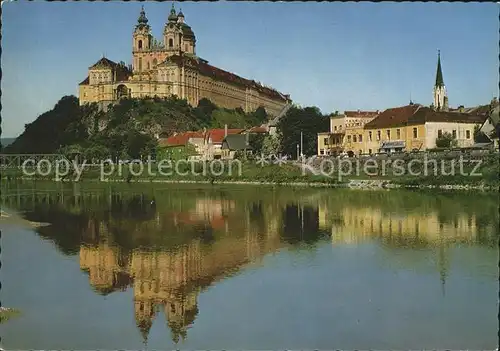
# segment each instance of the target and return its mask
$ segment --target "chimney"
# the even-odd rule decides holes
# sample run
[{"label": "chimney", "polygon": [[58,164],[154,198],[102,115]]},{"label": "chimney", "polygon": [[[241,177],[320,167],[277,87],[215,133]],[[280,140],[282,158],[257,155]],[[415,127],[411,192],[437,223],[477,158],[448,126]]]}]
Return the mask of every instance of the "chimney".
[{"label": "chimney", "polygon": [[224,137],[227,137],[228,132],[228,128],[226,123],[224,129]]},{"label": "chimney", "polygon": [[497,97],[493,97],[493,98],[490,103],[490,106],[495,107],[498,103]]}]

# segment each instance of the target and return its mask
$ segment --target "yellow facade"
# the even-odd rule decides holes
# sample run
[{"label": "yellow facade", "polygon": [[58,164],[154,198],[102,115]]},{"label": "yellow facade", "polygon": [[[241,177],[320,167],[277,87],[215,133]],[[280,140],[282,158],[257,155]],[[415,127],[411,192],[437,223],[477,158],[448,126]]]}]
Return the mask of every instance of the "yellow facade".
[{"label": "yellow facade", "polygon": [[196,55],[196,41],[193,31],[184,21],[184,14],[175,12],[173,8],[163,31],[163,43],[154,39],[143,9],[133,35],[133,63],[129,66],[103,58],[89,68],[89,76],[79,85],[79,97],[81,105],[94,102],[98,103],[104,108],[124,97],[128,98],[167,97],[175,95],[182,99],[186,99],[190,105],[196,106],[201,98],[207,98],[220,107],[233,109],[241,108],[248,113],[262,106],[271,117],[277,115],[290,100],[290,97],[254,81],[242,78],[213,66]]},{"label": "yellow facade", "polygon": [[317,153],[318,156],[326,156],[335,155],[341,153],[349,153],[358,154],[363,153],[364,147],[364,125],[374,119],[379,111],[357,111],[346,111],[341,115],[334,115],[330,117],[330,131],[326,132],[318,133],[318,140],[317,144],[318,148]]},{"label": "yellow facade", "polygon": [[385,142],[396,142],[403,141],[405,146],[404,151],[419,150],[425,150],[425,145],[426,131],[425,124],[420,125],[400,126],[369,129],[364,129],[364,134],[363,153],[368,154],[378,153]]},{"label": "yellow facade", "polygon": [[358,155],[364,153],[365,136],[363,127],[354,127],[346,129],[343,146],[344,152],[349,154]]},{"label": "yellow facade", "polygon": [[456,241],[471,242],[475,240],[477,235],[476,218],[465,214],[457,214],[451,223],[441,223],[438,212],[431,212],[425,215],[413,213],[402,215],[383,213],[380,209],[368,208],[345,207],[341,211],[335,213],[335,221],[329,216],[328,209],[320,204],[319,213],[323,220],[320,224],[322,228],[331,230],[333,244],[352,243],[365,241],[370,239],[383,237],[389,240],[393,237],[409,240],[415,239],[430,245]]}]

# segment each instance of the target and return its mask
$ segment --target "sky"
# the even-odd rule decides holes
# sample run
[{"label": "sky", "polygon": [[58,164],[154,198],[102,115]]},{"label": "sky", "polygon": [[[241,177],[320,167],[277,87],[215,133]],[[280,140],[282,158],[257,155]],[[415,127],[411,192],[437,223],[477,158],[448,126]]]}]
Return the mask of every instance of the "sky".
[{"label": "sky", "polygon": [[[494,96],[498,96],[499,68],[499,5],[494,3],[399,3],[257,2],[175,2],[176,9],[181,8],[197,39],[196,53],[211,64],[244,77],[262,82],[290,95],[294,102],[303,106],[318,106],[324,114],[347,110],[379,110],[408,104],[409,100],[426,105],[431,104],[437,64],[437,49],[441,50],[442,71],[451,107],[487,104]],[[7,2],[2,4],[2,137],[15,137],[23,132],[25,124],[33,121],[42,113],[51,109],[63,95],[78,95],[78,84],[87,77],[88,68],[104,55],[113,61],[131,63],[132,53],[132,33],[143,4],[155,38],[162,39],[162,31],[171,7],[171,2],[36,2]]]}]

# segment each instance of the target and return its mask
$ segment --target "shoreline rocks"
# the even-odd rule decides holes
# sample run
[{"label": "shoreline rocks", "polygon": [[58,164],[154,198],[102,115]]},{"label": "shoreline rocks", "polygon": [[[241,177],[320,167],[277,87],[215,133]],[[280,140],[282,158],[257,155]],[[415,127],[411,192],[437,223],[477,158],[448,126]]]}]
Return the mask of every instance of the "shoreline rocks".
[{"label": "shoreline rocks", "polygon": [[[400,184],[391,180],[373,179],[352,179],[342,183],[312,182],[302,182],[298,181],[292,182],[249,181],[245,180],[240,181],[220,180],[182,180],[178,179],[174,180],[166,179],[135,179],[130,183],[156,183],[179,184],[205,184],[220,185],[227,184],[242,185],[246,184],[253,185],[293,186],[310,187],[341,188],[370,190],[383,189],[435,189],[469,191],[471,190],[490,191],[498,190],[498,188],[484,185],[467,185],[451,184],[429,185],[412,185]],[[96,179],[87,179],[79,182],[124,183],[128,180],[120,179],[110,179],[103,181]],[[18,179],[34,181],[34,178],[26,177],[22,177]],[[59,180],[53,179],[47,179],[47,181],[53,181],[57,182]],[[46,224],[40,223],[40,226]]]}]

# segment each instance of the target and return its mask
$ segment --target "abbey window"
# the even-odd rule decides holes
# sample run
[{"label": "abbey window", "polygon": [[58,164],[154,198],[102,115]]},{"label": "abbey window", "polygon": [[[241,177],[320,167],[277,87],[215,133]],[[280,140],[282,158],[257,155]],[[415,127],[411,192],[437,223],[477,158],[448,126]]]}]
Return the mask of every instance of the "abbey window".
[{"label": "abbey window", "polygon": [[138,48],[141,49],[142,49],[142,40],[139,40],[138,43]]}]

